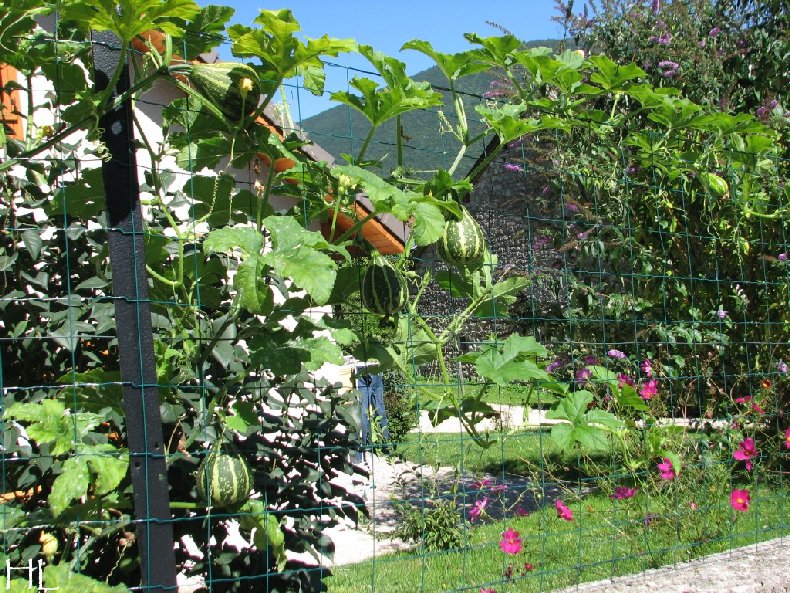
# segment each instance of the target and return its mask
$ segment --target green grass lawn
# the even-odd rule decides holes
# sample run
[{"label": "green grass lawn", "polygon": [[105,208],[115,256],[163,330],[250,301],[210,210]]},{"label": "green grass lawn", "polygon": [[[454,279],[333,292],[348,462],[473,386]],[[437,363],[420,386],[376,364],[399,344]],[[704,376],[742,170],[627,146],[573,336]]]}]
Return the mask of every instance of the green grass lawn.
[{"label": "green grass lawn", "polygon": [[[326,581],[330,593],[403,593],[453,591],[478,592],[481,587],[492,587],[499,593],[545,592],[582,582],[597,580],[673,563],[790,533],[785,489],[758,488],[753,490],[751,508],[745,514],[732,511],[727,500],[706,501],[701,497],[697,507],[668,508],[639,493],[633,499],[615,501],[602,494],[593,494],[569,505],[575,515],[572,523],[558,519],[553,507],[541,509],[526,517],[512,517],[482,525],[465,525],[463,545],[457,549],[427,553],[420,551],[378,557],[368,562],[337,568]],[[513,556],[506,555],[499,548],[500,533],[510,527],[517,529],[523,540],[523,552]],[[525,572],[524,563],[530,563],[534,568]],[[509,566],[512,570],[510,581],[505,577]]]},{"label": "green grass lawn", "polygon": [[550,429],[535,430],[521,430],[510,433],[497,433],[490,436],[496,442],[487,448],[479,447],[466,433],[411,433],[398,447],[397,451],[406,461],[429,466],[439,465],[458,468],[460,472],[467,474],[513,474],[524,476],[541,472],[548,463],[565,477],[578,466],[591,471],[590,461],[608,465],[609,454],[605,453],[595,456],[590,460],[580,459],[575,455],[563,455],[550,436]]}]

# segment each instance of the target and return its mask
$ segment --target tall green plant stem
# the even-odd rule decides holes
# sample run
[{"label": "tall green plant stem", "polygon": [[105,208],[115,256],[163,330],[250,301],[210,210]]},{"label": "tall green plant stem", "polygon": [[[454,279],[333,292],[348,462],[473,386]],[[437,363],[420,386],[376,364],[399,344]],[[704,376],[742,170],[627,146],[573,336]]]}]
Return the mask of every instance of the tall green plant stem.
[{"label": "tall green plant stem", "polygon": [[262,216],[263,210],[268,207],[274,178],[276,174],[274,161],[273,159],[268,169],[267,179],[264,188],[264,195],[257,201],[256,212],[256,227],[259,233],[263,231]]},{"label": "tall green plant stem", "polygon": [[504,148],[505,144],[501,137],[499,144],[492,150],[490,154],[486,155],[484,159],[467,175],[467,180],[474,180],[482,171],[486,169],[491,162],[495,159]]},{"label": "tall green plant stem", "polygon": [[[370,129],[365,139],[356,159],[358,163],[362,161],[368,147],[378,126],[372,124]],[[400,135],[400,131],[398,129],[398,135]]]}]

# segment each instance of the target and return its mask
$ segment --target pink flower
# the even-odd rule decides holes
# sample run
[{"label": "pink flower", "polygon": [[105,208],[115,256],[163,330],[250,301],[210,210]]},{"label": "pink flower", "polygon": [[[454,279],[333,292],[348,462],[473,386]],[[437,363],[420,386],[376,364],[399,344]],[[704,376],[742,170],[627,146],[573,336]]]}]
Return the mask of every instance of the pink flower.
[{"label": "pink flower", "polygon": [[610,498],[617,499],[626,499],[634,497],[638,489],[636,488],[631,488],[623,486],[617,486]]},{"label": "pink flower", "polygon": [[757,404],[753,402],[752,401],[751,408],[755,413],[756,413],[760,415],[764,415],[765,411]]},{"label": "pink flower", "polygon": [[741,396],[737,397],[734,399],[735,403],[748,403],[752,398],[751,394],[746,396]]},{"label": "pink flower", "polygon": [[495,589],[491,588],[481,588],[479,592],[480,593],[496,593]]},{"label": "pink flower", "polygon": [[522,541],[519,532],[514,530],[512,527],[502,533],[502,538],[499,544],[500,547],[503,552],[509,555],[514,555],[519,553],[522,548]]},{"label": "pink flower", "polygon": [[576,381],[580,382],[585,382],[590,379],[591,375],[591,371],[588,367],[584,367],[577,370],[575,376]]},{"label": "pink flower", "polygon": [[744,439],[739,443],[738,448],[734,451],[733,456],[736,460],[741,460],[746,461],[746,469],[751,471],[752,467],[751,459],[757,456],[758,452],[755,445],[754,439],[749,437]]},{"label": "pink flower", "polygon": [[644,400],[648,400],[655,396],[657,392],[657,387],[658,383],[656,379],[650,379],[641,386],[639,391],[640,395]]},{"label": "pink flower", "polygon": [[489,486],[494,485],[494,480],[489,478],[484,478],[476,481],[474,483],[475,488],[479,490],[485,490]]},{"label": "pink flower", "polygon": [[473,522],[480,518],[480,517],[488,503],[489,500],[487,496],[480,500],[475,501],[473,508],[469,510],[469,519]]},{"label": "pink flower", "polygon": [[582,361],[587,365],[597,365],[599,364],[599,360],[593,355],[587,355],[582,358]]},{"label": "pink flower", "polygon": [[618,387],[622,389],[624,385],[628,385],[632,387],[635,385],[635,380],[628,375],[623,373],[618,373],[617,377],[618,381]]},{"label": "pink flower", "polygon": [[788,257],[787,253],[785,252],[778,254],[778,260],[782,262],[783,262],[787,261]]},{"label": "pink flower", "polygon": [[790,427],[788,427],[785,431],[784,441],[787,449],[790,449]]},{"label": "pink flower", "polygon": [[555,502],[555,506],[557,513],[557,517],[563,519],[567,521],[573,521],[573,514],[571,510],[558,498]]},{"label": "pink flower", "polygon": [[529,511],[524,508],[525,507],[520,506],[515,509],[515,513],[517,516],[524,517],[529,516]]},{"label": "pink flower", "polygon": [[640,367],[643,373],[648,377],[652,377],[653,370],[652,367],[652,363],[649,359],[645,359],[641,364]]},{"label": "pink flower", "polygon": [[726,310],[720,309],[716,312],[716,313],[719,319],[722,320],[726,318],[728,313]]},{"label": "pink flower", "polygon": [[619,350],[615,349],[610,349],[607,353],[607,355],[613,358],[618,359],[625,359],[627,355],[623,352]]},{"label": "pink flower", "polygon": [[748,510],[750,502],[750,495],[749,491],[745,489],[741,490],[737,489],[733,489],[730,498],[730,503],[733,509],[743,512]]},{"label": "pink flower", "polygon": [[670,459],[664,456],[663,463],[657,464],[660,474],[661,480],[673,480],[676,476],[676,474],[672,463]]},{"label": "pink flower", "polygon": [[690,503],[689,501],[689,506],[692,511],[696,511],[699,508],[697,503],[693,501],[691,501]]},{"label": "pink flower", "polygon": [[526,562],[524,564],[524,570],[525,572],[529,572],[535,569],[535,567],[532,563]]},{"label": "pink flower", "polygon": [[777,365],[777,370],[781,373],[786,374],[788,371],[788,365],[785,361],[780,361]]},{"label": "pink flower", "polygon": [[516,172],[523,172],[523,168],[518,165],[511,163],[503,163],[503,168],[509,171]]}]

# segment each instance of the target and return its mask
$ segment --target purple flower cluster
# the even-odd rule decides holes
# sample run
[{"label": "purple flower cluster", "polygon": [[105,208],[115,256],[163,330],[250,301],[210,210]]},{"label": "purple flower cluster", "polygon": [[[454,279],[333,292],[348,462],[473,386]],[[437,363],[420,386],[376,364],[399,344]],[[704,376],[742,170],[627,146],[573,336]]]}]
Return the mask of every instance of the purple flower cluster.
[{"label": "purple flower cluster", "polygon": [[546,368],[546,372],[551,373],[561,367],[565,364],[563,360],[559,358],[557,358],[549,364]]},{"label": "purple flower cluster", "polygon": [[658,68],[662,71],[662,75],[666,78],[672,78],[676,76],[681,66],[676,62],[669,60],[663,60],[658,63]]},{"label": "purple flower cluster", "polygon": [[765,102],[757,109],[755,113],[758,118],[764,121],[769,117],[771,113],[778,105],[778,101],[776,99],[772,99],[769,101]]},{"label": "purple flower cluster", "polygon": [[536,251],[539,250],[544,249],[548,247],[552,244],[552,238],[545,235],[534,238],[532,244],[532,249]]},{"label": "purple flower cluster", "polygon": [[523,170],[521,166],[511,163],[503,163],[503,168],[509,171],[516,172],[523,172]]},{"label": "purple flower cluster", "polygon": [[489,83],[489,90],[484,93],[484,97],[488,98],[509,97],[512,93],[512,87],[506,82],[498,80],[494,80]]}]

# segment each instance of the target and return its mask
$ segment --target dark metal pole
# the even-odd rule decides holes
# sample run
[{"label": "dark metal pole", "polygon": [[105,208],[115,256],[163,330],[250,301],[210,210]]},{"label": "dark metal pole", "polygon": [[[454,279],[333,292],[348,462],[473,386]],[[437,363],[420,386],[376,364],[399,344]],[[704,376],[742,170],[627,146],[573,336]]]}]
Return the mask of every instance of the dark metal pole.
[{"label": "dark metal pole", "polygon": [[[134,508],[142,583],[146,589],[163,591],[176,588],[175,558],[159,400],[143,237],[143,230],[132,125],[131,101],[126,101],[120,107],[101,118],[102,139],[111,157],[102,164],[109,227],[108,239],[120,358],[120,365],[133,490]],[[105,90],[120,59],[119,40],[114,34],[106,32],[93,33],[93,50],[97,90]],[[129,72],[127,64],[114,92],[118,96],[129,88]]]}]

